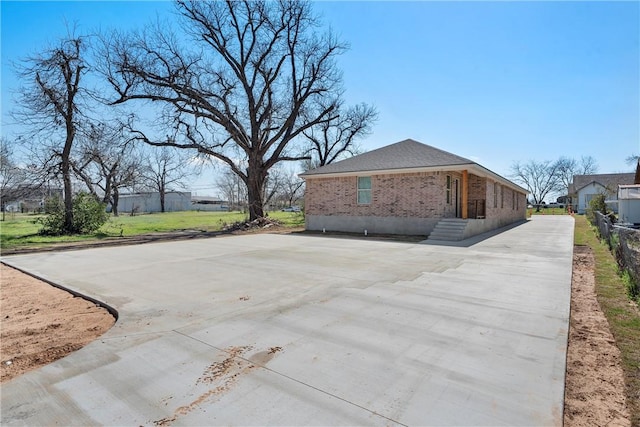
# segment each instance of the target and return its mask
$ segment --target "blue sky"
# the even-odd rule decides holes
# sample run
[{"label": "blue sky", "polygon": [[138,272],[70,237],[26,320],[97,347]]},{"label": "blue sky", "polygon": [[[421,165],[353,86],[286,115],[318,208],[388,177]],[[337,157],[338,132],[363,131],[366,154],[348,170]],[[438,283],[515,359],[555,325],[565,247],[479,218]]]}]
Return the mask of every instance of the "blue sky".
[{"label": "blue sky", "polygon": [[[381,116],[372,135],[360,143],[368,151],[409,137],[474,160],[506,177],[514,161],[553,160],[563,155],[578,158],[583,154],[597,158],[600,173],[631,171],[624,158],[640,151],[640,2],[427,2],[316,2],[312,5],[329,27],[350,45],[350,50],[338,60],[344,75],[348,103],[367,102],[376,106]],[[17,129],[9,124],[7,113],[12,106],[10,91],[18,84],[8,63],[39,50],[49,42],[66,34],[66,23],[76,23],[80,34],[115,27],[123,29],[140,27],[157,16],[172,19],[170,2],[14,2],[3,0],[0,4],[2,16],[2,135],[9,135]],[[197,185],[201,188],[210,177],[203,177]]]}]

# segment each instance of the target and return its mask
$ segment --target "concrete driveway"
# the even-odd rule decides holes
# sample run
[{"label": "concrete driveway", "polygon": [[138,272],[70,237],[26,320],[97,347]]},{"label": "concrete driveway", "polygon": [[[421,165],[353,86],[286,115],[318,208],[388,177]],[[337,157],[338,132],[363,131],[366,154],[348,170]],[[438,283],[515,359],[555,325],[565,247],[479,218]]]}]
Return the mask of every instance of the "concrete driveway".
[{"label": "concrete driveway", "polygon": [[561,425],[572,263],[573,219],[567,216],[539,217],[468,247],[458,247],[295,235],[256,235],[6,257],[2,261],[112,305],[121,316],[115,326],[98,340],[63,359],[2,385],[1,425],[474,425]]}]

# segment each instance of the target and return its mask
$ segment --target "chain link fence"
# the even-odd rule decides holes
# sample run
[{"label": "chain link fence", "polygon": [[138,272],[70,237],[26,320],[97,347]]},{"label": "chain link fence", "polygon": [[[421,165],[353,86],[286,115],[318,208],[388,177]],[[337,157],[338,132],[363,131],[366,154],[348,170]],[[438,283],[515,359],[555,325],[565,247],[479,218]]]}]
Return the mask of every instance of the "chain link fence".
[{"label": "chain link fence", "polygon": [[594,224],[597,228],[601,239],[608,244],[609,248],[614,254],[621,271],[626,271],[630,277],[629,292],[631,297],[637,300],[640,296],[640,230],[633,229],[614,225],[608,217],[599,212],[595,212],[595,223]]}]

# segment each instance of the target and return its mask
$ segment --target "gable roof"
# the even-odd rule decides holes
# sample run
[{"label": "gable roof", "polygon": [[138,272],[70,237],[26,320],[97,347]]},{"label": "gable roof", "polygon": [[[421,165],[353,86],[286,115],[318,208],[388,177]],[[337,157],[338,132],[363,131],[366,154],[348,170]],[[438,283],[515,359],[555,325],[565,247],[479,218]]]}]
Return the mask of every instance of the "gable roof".
[{"label": "gable roof", "polygon": [[583,175],[574,175],[570,193],[576,193],[585,187],[593,183],[597,183],[611,191],[615,192],[619,184],[634,184],[635,173],[618,173],[616,174],[605,174]]},{"label": "gable roof", "polygon": [[403,169],[475,164],[473,161],[411,139],[407,139],[387,146],[305,172],[301,176],[356,172],[362,172]]},{"label": "gable roof", "polygon": [[423,143],[411,139],[408,139],[337,162],[304,172],[300,176],[305,179],[310,178],[328,177],[337,175],[344,176],[375,172],[382,173],[397,173],[430,170],[428,171],[445,170],[468,170],[479,176],[490,177],[519,192],[528,193],[527,190],[471,160]]},{"label": "gable roof", "polygon": [[636,170],[635,173],[634,184],[640,184],[640,156],[637,160]]}]

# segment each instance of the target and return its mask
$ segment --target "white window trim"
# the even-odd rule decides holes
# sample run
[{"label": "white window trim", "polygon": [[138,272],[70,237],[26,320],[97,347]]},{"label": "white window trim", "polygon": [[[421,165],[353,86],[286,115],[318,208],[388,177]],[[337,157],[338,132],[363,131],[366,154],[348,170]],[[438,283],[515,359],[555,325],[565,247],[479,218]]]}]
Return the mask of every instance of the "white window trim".
[{"label": "white window trim", "polygon": [[[357,178],[357,183],[356,185],[357,189],[356,200],[358,205],[370,205],[372,202],[372,181],[371,176],[360,176],[358,177]],[[366,188],[361,189],[360,186],[360,179],[363,178],[369,178],[369,183],[371,188],[366,189]],[[367,192],[369,193],[369,201],[367,202],[361,202],[361,198],[360,195]]]}]

